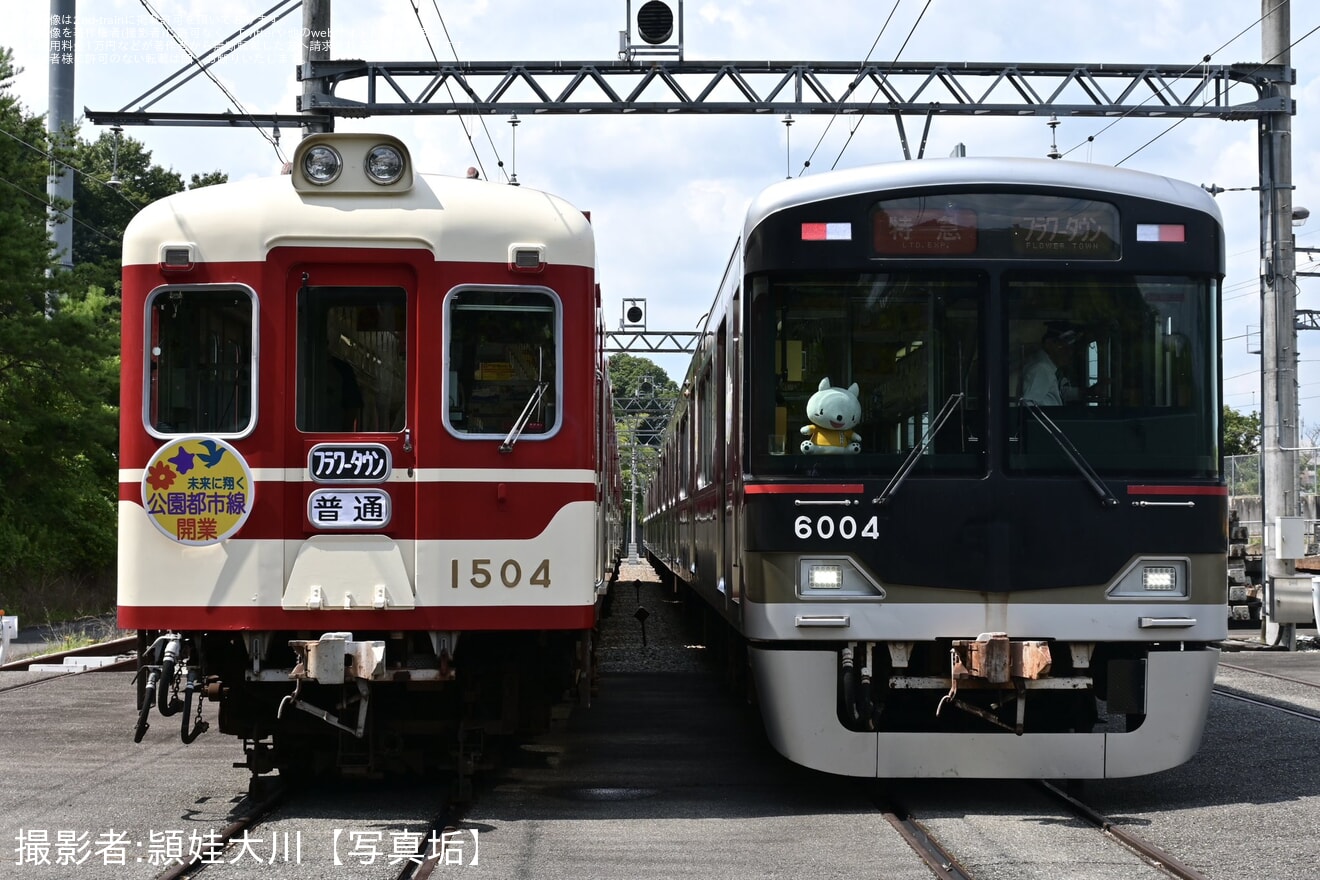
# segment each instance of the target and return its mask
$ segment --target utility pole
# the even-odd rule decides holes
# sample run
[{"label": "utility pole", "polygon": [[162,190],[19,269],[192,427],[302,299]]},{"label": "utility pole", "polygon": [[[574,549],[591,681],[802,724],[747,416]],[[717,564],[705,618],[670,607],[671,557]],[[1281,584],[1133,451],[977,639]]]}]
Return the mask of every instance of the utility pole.
[{"label": "utility pole", "polygon": [[[306,70],[310,62],[327,62],[331,56],[331,0],[304,0],[303,7],[302,53],[303,69]],[[303,92],[298,107],[303,113],[312,113],[315,106],[314,96],[328,97],[325,81],[303,77]],[[308,121],[303,124],[303,136],[335,130],[332,121]]]},{"label": "utility pole", "polygon": [[[1310,577],[1297,577],[1295,560],[1304,554],[1304,523],[1297,494],[1296,454],[1298,445],[1296,291],[1291,155],[1291,83],[1283,80],[1273,83],[1275,94],[1284,100],[1282,109],[1261,117],[1259,143],[1261,190],[1261,229],[1262,421],[1263,571],[1265,595],[1262,611],[1262,640],[1267,644],[1296,648],[1296,625],[1311,619]],[[1264,63],[1290,68],[1290,0],[1262,0],[1262,47]]]},{"label": "utility pole", "polygon": [[[50,12],[48,66],[49,71],[47,128],[53,145],[65,129],[74,122],[74,100],[76,41],[76,0],[50,0]],[[50,208],[48,225],[56,257],[64,270],[73,267],[73,208],[74,180],[72,174],[61,164],[52,162],[47,183],[48,201],[52,204],[59,202],[66,206],[63,216]]]}]

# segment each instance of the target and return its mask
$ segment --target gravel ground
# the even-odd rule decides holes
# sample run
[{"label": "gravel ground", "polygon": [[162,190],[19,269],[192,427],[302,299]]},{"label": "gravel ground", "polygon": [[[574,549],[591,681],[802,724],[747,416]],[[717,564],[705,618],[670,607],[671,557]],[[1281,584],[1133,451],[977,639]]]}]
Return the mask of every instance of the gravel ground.
[{"label": "gravel ground", "polygon": [[618,579],[611,585],[606,613],[599,628],[597,654],[600,671],[604,674],[615,672],[631,672],[710,671],[705,664],[705,649],[692,616],[685,613],[683,601],[662,583],[653,568],[647,563],[632,564],[625,562],[621,565]]}]

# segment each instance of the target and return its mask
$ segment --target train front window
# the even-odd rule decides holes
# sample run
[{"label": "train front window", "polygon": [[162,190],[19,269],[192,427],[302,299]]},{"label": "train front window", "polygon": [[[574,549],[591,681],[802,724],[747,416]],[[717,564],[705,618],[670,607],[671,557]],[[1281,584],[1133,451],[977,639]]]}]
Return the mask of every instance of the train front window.
[{"label": "train front window", "polygon": [[1053,426],[1097,472],[1118,475],[1155,473],[1213,476],[1217,471],[1217,439],[1221,405],[1218,387],[1217,294],[1214,281],[1161,276],[1030,276],[1005,279],[1008,368],[1003,378],[1010,418],[1006,421],[1010,470],[1064,472],[1074,467]]},{"label": "train front window", "polygon": [[[889,273],[826,273],[752,278],[751,330],[748,334],[753,469],[765,474],[892,473],[926,439],[916,469],[933,472],[967,472],[983,469],[983,406],[978,353],[987,280],[976,272],[924,271]],[[936,429],[937,415],[947,408],[950,416]],[[833,398],[839,408],[812,406]]]},{"label": "train front window", "polygon": [[449,430],[458,436],[524,440],[554,433],[558,418],[561,320],[558,299],[548,290],[493,287],[489,288],[463,288],[450,293],[446,300],[444,408],[444,421]]},{"label": "train front window", "polygon": [[253,421],[255,392],[253,354],[255,346],[255,298],[250,288],[229,286],[193,286],[158,289],[147,300],[146,387],[144,421],[154,435],[193,434],[240,435],[250,430]]},{"label": "train front window", "polygon": [[305,286],[298,293],[297,427],[303,432],[399,432],[405,425],[406,293],[400,288]]}]

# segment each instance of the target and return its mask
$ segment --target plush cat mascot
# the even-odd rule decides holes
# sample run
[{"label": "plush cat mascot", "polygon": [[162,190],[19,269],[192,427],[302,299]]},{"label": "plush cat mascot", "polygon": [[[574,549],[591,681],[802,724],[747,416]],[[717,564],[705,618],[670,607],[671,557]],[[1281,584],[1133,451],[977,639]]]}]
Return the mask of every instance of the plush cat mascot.
[{"label": "plush cat mascot", "polygon": [[861,408],[858,385],[854,383],[846,389],[832,387],[827,376],[820,383],[817,391],[808,399],[807,414],[812,424],[801,427],[801,433],[807,437],[800,446],[802,453],[828,454],[857,453],[861,450],[861,436],[852,430],[861,420]]}]

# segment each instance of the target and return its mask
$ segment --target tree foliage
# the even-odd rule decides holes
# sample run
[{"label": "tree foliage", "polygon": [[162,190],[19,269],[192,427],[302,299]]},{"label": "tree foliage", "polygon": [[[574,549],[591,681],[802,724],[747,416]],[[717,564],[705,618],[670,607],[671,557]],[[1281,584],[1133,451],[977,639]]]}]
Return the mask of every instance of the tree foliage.
[{"label": "tree foliage", "polygon": [[[15,70],[11,51],[0,46],[0,126],[8,137],[0,138],[0,366],[0,550],[0,583],[11,586],[64,580],[81,583],[106,578],[115,562],[118,483],[117,445],[120,251],[124,228],[141,206],[184,187],[179,174],[150,165],[150,153],[132,139],[122,138],[115,158],[112,134],[85,143],[72,132],[53,139],[47,136],[43,119],[28,112],[11,92]],[[53,163],[74,169],[74,271],[59,270],[48,229],[46,180]],[[107,185],[113,173],[123,182],[118,189]],[[217,174],[194,182],[215,182]]]},{"label": "tree foliage", "polygon": [[0,220],[0,324],[0,458],[0,572],[7,576],[46,577],[109,567],[115,557],[116,447],[117,329],[105,290],[80,288],[73,276],[53,271],[45,198],[47,140],[41,119],[26,112],[9,90],[14,71],[11,52],[0,48],[0,127],[13,136],[0,141]]},{"label": "tree foliage", "polygon": [[1227,405],[1223,411],[1224,433],[1224,452],[1225,456],[1256,454],[1259,450],[1262,427],[1260,413],[1241,414]]},{"label": "tree foliage", "polygon": [[614,399],[614,416],[620,444],[621,470],[626,505],[631,506],[634,485],[641,492],[658,458],[658,449],[679,389],[662,368],[648,359],[620,353],[609,357],[609,370]]},{"label": "tree foliage", "polygon": [[648,359],[620,353],[611,356],[609,360],[610,379],[613,389],[616,425],[624,442],[635,441],[648,446],[658,446],[679,391],[678,387],[659,366]]}]

